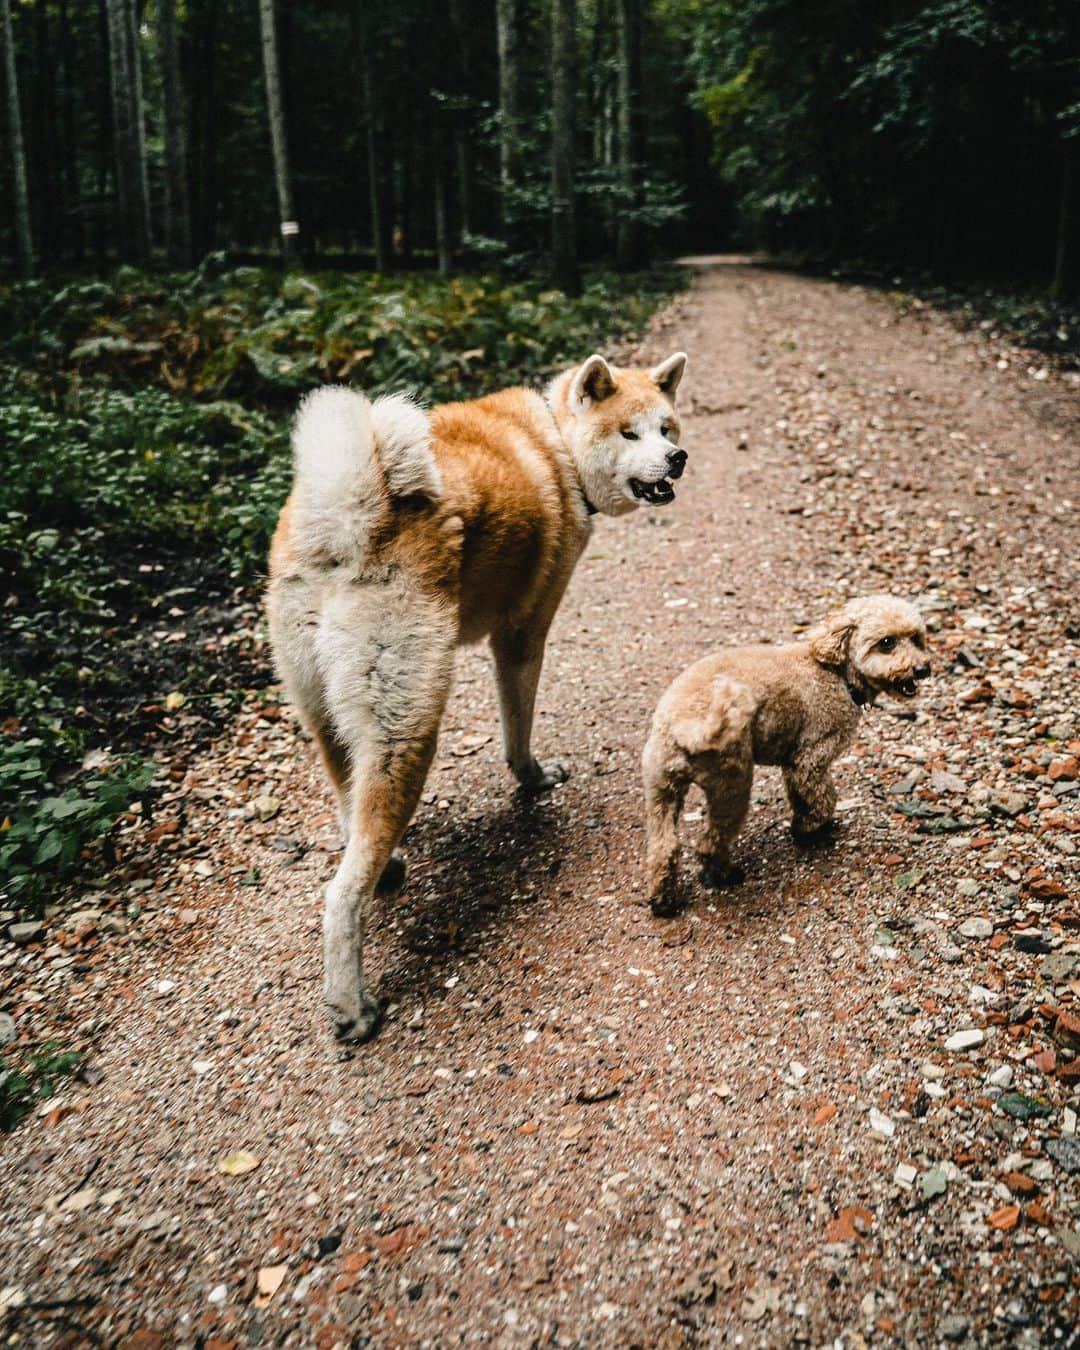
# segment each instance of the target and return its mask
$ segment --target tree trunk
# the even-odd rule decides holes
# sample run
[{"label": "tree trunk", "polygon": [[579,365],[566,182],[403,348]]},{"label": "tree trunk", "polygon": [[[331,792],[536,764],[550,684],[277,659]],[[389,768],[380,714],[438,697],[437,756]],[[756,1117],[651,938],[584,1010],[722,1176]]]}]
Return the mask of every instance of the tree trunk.
[{"label": "tree trunk", "polygon": [[386,273],[391,270],[391,235],[387,209],[386,148],[375,84],[371,53],[371,28],[365,17],[366,0],[360,0],[360,60],[365,130],[365,142],[369,195],[370,222],[375,272]]},{"label": "tree trunk", "polygon": [[518,18],[518,0],[496,0],[496,30],[498,65],[498,87],[499,99],[501,216],[504,233],[509,233],[516,214],[511,195],[519,180],[520,160],[520,84]]},{"label": "tree trunk", "polygon": [[146,228],[147,216],[143,201],[143,179],[139,161],[139,141],[133,93],[134,79],[129,60],[130,38],[128,0],[107,0],[110,72],[117,201],[121,256],[144,264],[149,259],[149,236]]},{"label": "tree trunk", "polygon": [[556,285],[570,296],[581,293],[577,256],[574,207],[575,36],[576,0],[552,0],[552,122],[551,147],[552,225],[552,261]]},{"label": "tree trunk", "polygon": [[617,109],[619,198],[617,207],[616,238],[617,265],[622,270],[629,270],[641,264],[641,226],[629,215],[635,207],[638,190],[638,114],[641,20],[640,0],[616,0],[617,56]]},{"label": "tree trunk", "polygon": [[280,222],[282,255],[286,266],[293,266],[299,261],[299,250],[297,245],[298,227],[294,214],[291,179],[289,169],[283,106],[282,101],[275,24],[274,0],[259,0],[263,61]]},{"label": "tree trunk", "polygon": [[1062,299],[1068,294],[1073,280],[1074,257],[1072,251],[1075,242],[1072,237],[1074,160],[1076,140],[1066,138],[1063,142],[1063,161],[1059,200],[1058,226],[1056,246],[1054,275],[1050,290],[1051,298]]},{"label": "tree trunk", "polygon": [[136,163],[138,173],[137,206],[142,218],[141,228],[147,242],[147,257],[151,251],[153,234],[152,230],[145,130],[145,109],[139,41],[139,18],[137,10],[138,0],[127,0],[127,34],[129,79],[135,131]]},{"label": "tree trunk", "polygon": [[437,266],[440,275],[446,276],[451,273],[453,265],[449,203],[447,140],[444,129],[435,125],[433,150],[435,162],[434,171],[435,225]]},{"label": "tree trunk", "polygon": [[14,196],[17,257],[20,273],[25,278],[29,278],[33,271],[33,257],[26,161],[18,90],[10,0],[0,0],[0,20],[2,24],[3,48]]},{"label": "tree trunk", "polygon": [[176,29],[175,0],[157,0],[159,52],[163,98],[166,191],[165,230],[166,249],[170,264],[175,267],[190,267],[192,262],[191,223],[187,176],[187,149],[186,114],[180,77]]},{"label": "tree trunk", "polygon": [[76,129],[75,102],[75,69],[74,48],[67,0],[59,0],[60,58],[63,75],[63,150],[62,165],[63,195],[66,227],[65,234],[70,241],[72,257],[81,262],[84,252],[84,230],[82,197],[79,172],[78,139]]}]

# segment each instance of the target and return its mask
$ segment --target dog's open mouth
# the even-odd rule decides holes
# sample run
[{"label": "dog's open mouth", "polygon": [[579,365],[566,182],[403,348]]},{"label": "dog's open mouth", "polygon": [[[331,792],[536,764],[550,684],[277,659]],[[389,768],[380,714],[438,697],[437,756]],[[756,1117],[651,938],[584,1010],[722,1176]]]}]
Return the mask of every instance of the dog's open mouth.
[{"label": "dog's open mouth", "polygon": [[652,482],[647,482],[631,477],[629,483],[635,498],[642,499],[651,504],[665,504],[674,500],[675,492],[670,482],[665,477]]},{"label": "dog's open mouth", "polygon": [[918,683],[915,678],[911,677],[906,678],[895,682],[892,686],[892,691],[898,696],[905,699],[914,698],[918,692]]}]

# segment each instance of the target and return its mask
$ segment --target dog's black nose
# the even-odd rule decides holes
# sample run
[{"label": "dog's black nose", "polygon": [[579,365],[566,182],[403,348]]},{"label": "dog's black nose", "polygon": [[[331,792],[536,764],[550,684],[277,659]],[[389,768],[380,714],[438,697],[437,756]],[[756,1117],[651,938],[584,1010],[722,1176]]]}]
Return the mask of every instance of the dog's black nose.
[{"label": "dog's black nose", "polygon": [[681,449],[677,449],[666,453],[666,458],[671,478],[677,478],[682,475],[688,456],[686,451]]},{"label": "dog's black nose", "polygon": [[925,679],[929,677],[931,670],[929,664],[921,664],[915,668],[913,674],[916,679]]}]

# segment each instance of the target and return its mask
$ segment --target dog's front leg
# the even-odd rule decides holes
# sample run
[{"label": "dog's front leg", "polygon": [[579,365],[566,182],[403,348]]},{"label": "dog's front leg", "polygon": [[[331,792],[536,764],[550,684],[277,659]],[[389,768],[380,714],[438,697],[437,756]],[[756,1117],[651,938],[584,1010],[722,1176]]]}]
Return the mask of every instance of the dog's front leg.
[{"label": "dog's front leg", "polygon": [[540,763],[531,752],[531,736],[537,687],[541,670],[546,632],[538,636],[518,629],[493,633],[491,644],[495,661],[505,758],[522,787],[530,791],[545,791],[566,780],[569,771],[559,762]]},{"label": "dog's front leg", "polygon": [[837,792],[827,766],[809,766],[796,764],[783,769],[783,777],[793,814],[791,829],[793,837],[799,842],[809,843],[822,834],[832,822],[837,799]]}]

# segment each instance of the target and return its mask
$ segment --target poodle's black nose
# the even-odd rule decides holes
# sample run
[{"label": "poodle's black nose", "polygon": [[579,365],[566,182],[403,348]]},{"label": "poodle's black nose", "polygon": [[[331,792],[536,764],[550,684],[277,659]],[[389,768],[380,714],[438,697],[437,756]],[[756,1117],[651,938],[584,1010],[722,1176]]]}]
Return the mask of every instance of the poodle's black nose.
[{"label": "poodle's black nose", "polygon": [[931,670],[929,664],[921,664],[915,668],[913,674],[916,679],[925,679],[929,677]]},{"label": "poodle's black nose", "polygon": [[666,453],[666,458],[671,478],[678,478],[682,475],[688,456],[686,451],[681,449],[677,449]]}]

